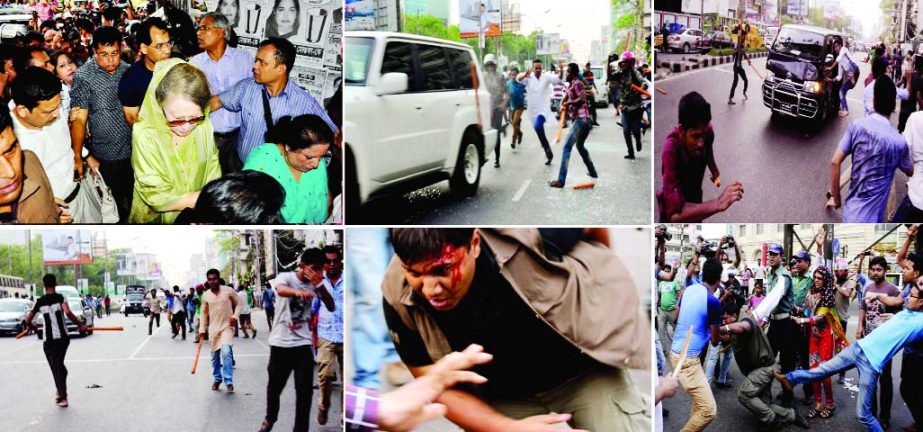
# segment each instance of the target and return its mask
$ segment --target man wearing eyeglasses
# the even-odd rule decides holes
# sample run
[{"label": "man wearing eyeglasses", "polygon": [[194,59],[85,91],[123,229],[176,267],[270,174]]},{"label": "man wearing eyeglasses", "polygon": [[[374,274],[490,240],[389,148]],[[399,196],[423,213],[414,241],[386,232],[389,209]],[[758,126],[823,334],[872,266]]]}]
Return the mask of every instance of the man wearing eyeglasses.
[{"label": "man wearing eyeglasses", "polygon": [[[904,430],[915,431],[919,425],[923,425],[923,389],[919,385],[923,380],[923,340],[905,346],[902,357],[900,393],[912,416],[914,424],[903,426]],[[904,310],[911,310],[912,295],[916,280],[923,275],[923,254],[919,250],[908,253],[910,245],[914,243],[920,225],[913,225],[907,228],[907,236],[896,260],[903,270],[903,280],[907,281],[902,291],[904,302]]]},{"label": "man wearing eyeglasses", "polygon": [[[240,81],[250,77],[254,58],[250,53],[228,45],[231,35],[231,27],[227,18],[218,12],[204,14],[197,29],[198,47],[205,51],[190,58],[190,63],[200,68],[206,76],[213,96],[220,94]],[[237,154],[237,142],[241,119],[240,113],[222,109],[212,111],[210,115],[214,128],[215,142],[218,148],[222,173],[241,171],[242,163]]]},{"label": "man wearing eyeglasses", "polygon": [[137,36],[143,58],[135,63],[126,71],[119,84],[118,93],[126,119],[129,125],[134,125],[138,118],[140,108],[152,78],[155,65],[159,61],[169,59],[171,55],[171,51],[174,44],[171,40],[167,24],[161,18],[153,17],[145,20],[139,26]]},{"label": "man wearing eyeglasses", "polygon": [[132,140],[132,129],[127,121],[117,94],[120,81],[130,66],[121,60],[122,34],[113,27],[101,27],[94,32],[92,46],[95,57],[79,68],[74,78],[71,93],[71,119],[70,132],[74,153],[75,177],[82,178],[84,174],[84,161],[80,156],[85,145],[90,150],[86,162],[90,169],[100,173],[113,194],[121,222],[127,222],[130,211],[134,186],[134,174],[131,162]]}]

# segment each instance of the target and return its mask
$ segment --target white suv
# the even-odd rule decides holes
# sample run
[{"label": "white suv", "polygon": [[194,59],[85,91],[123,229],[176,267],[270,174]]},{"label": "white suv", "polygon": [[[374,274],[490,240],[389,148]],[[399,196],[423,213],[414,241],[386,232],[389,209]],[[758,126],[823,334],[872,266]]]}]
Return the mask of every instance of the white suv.
[{"label": "white suv", "polygon": [[344,102],[348,108],[345,124],[347,212],[358,210],[360,204],[387,192],[405,192],[448,179],[452,191],[465,197],[476,193],[485,159],[485,143],[495,143],[498,131],[490,127],[490,95],[484,84],[475,89],[475,76],[480,84],[483,76],[474,52],[468,45],[432,38],[393,32],[346,32],[346,48]]}]

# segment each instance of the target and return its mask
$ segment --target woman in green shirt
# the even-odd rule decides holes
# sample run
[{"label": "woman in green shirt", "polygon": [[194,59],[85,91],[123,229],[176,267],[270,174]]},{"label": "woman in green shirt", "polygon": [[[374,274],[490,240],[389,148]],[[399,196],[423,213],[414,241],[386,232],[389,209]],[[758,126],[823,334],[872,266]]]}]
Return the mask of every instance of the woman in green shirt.
[{"label": "woman in green shirt", "polygon": [[319,224],[324,223],[328,215],[329,200],[327,180],[327,167],[330,157],[328,150],[334,138],[332,130],[321,118],[315,115],[303,115],[293,118],[289,116],[282,117],[267,136],[268,140],[274,142],[261,145],[252,151],[245,162],[243,169],[260,171],[272,177],[280,183],[285,191],[285,199],[281,213],[286,223],[305,224]]},{"label": "woman in green shirt", "polygon": [[182,209],[194,207],[200,191],[208,182],[221,176],[218,154],[213,135],[214,129],[207,112],[211,96],[206,77],[198,68],[179,59],[172,59],[158,62],[140,110],[138,121],[133,128],[132,141],[132,165],[136,174],[131,212],[129,218],[130,223],[173,223]]}]

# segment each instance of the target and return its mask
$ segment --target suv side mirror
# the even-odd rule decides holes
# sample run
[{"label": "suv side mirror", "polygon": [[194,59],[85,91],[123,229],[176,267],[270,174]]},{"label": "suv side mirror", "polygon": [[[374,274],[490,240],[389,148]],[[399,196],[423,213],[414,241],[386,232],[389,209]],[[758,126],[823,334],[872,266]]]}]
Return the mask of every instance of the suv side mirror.
[{"label": "suv side mirror", "polygon": [[375,90],[376,95],[380,96],[405,93],[408,89],[408,85],[409,79],[407,74],[400,72],[390,72],[381,76]]}]

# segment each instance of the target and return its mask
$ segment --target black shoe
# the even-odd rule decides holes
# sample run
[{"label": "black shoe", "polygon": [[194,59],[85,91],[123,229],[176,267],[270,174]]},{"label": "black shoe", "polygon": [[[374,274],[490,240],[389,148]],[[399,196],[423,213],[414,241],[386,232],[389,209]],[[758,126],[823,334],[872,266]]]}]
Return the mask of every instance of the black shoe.
[{"label": "black shoe", "polygon": [[499,161],[495,161],[494,167],[497,168],[501,167],[500,166],[500,165]]},{"label": "black shoe", "polygon": [[730,380],[727,380],[729,381],[724,383],[719,382],[715,385],[719,388],[724,389],[732,388],[733,386]]},{"label": "black shoe", "polygon": [[729,105],[736,105],[736,103],[731,99],[729,99],[728,102]]},{"label": "black shoe", "polygon": [[553,158],[552,157],[548,157],[545,163],[546,166],[551,164]]},{"label": "black shoe", "polygon": [[619,127],[623,127],[621,123],[622,122],[617,122],[617,124]]},{"label": "black shoe", "polygon": [[515,139],[512,143],[511,141],[511,148],[514,149],[516,148],[516,144]]},{"label": "black shoe", "polygon": [[642,149],[642,144],[640,140],[636,143],[636,151],[640,152]]},{"label": "black shoe", "polygon": [[634,154],[630,154],[623,157],[626,159],[634,160],[635,158]]},{"label": "black shoe", "polygon": [[594,121],[593,123],[592,121],[592,125],[595,126],[601,126],[600,124]]},{"label": "black shoe", "polygon": [[588,176],[594,179],[598,179],[598,174],[595,174],[587,173]]}]

